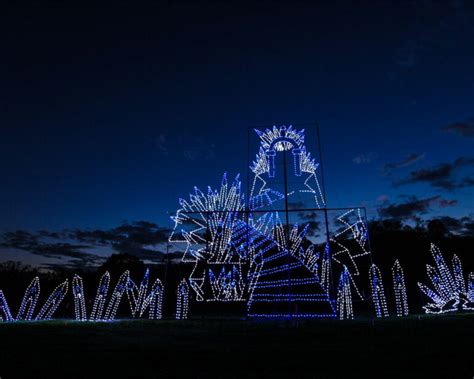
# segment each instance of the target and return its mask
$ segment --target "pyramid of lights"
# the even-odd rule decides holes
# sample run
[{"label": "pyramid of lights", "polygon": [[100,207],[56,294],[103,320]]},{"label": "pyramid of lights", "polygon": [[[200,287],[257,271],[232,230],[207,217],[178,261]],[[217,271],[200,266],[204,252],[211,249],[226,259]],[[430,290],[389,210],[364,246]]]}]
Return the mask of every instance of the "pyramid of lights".
[{"label": "pyramid of lights", "polygon": [[[344,275],[344,292],[355,291],[358,296],[362,297],[356,283],[359,275],[359,261],[370,255],[367,236],[367,228],[360,209],[345,209],[332,223],[328,222],[328,211],[319,178],[319,165],[305,147],[305,131],[296,129],[291,126],[274,127],[263,131],[255,130],[260,145],[254,161],[249,165],[253,179],[249,185],[249,194],[244,195],[239,175],[230,181],[224,173],[220,188],[203,191],[195,187],[189,198],[179,200],[180,208],[172,218],[174,227],[169,239],[170,243],[181,244],[184,250],[182,261],[193,264],[188,281],[194,300],[201,302],[246,302],[248,317],[337,317],[337,284],[340,275]],[[311,229],[323,223],[309,220],[308,215],[321,214],[324,219],[325,231]],[[323,240],[314,238],[317,231]],[[328,230],[330,225],[336,230],[332,233]],[[290,214],[297,222],[290,222]]]}]

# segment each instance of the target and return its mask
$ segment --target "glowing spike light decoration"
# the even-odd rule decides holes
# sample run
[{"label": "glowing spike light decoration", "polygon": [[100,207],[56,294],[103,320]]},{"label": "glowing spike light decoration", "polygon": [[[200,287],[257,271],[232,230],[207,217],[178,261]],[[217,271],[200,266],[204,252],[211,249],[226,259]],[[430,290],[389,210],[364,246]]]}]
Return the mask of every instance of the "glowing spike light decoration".
[{"label": "glowing spike light decoration", "polygon": [[162,283],[160,279],[156,279],[156,280],[152,287],[150,292],[143,301],[142,306],[140,312],[140,317],[143,317],[143,315],[148,307],[149,311],[149,319],[162,319],[163,296],[164,292],[164,288]]},{"label": "glowing spike light decoration", "polygon": [[321,284],[327,293],[329,293],[330,285],[331,281],[330,280],[330,266],[331,262],[330,251],[330,247],[329,243],[326,243],[322,259],[321,270]]},{"label": "glowing spike light decoration", "polygon": [[392,271],[394,294],[396,306],[396,313],[398,317],[404,316],[408,316],[409,312],[408,305],[407,294],[404,275],[403,270],[398,260],[396,260],[392,268]]},{"label": "glowing spike light decoration", "polygon": [[90,317],[90,321],[98,321],[103,319],[103,314],[109,286],[110,282],[110,276],[109,272],[105,272],[102,276],[99,282],[96,295]]},{"label": "glowing spike light decoration", "polygon": [[388,310],[384,291],[381,273],[378,267],[373,263],[369,271],[370,281],[372,292],[372,301],[374,305],[375,311],[377,317],[388,317]]},{"label": "glowing spike light decoration", "polygon": [[38,277],[35,277],[32,281],[28,286],[26,290],[19,309],[16,320],[31,320],[33,317],[33,313],[39,298],[40,292],[40,282]]},{"label": "glowing spike light decoration", "polygon": [[142,317],[148,308],[149,310],[149,319],[162,319],[162,307],[164,287],[159,279],[156,280],[151,289],[150,293],[148,293],[149,279],[149,269],[147,269],[139,287],[135,284],[131,278],[129,278],[127,288],[127,294],[129,301],[132,317]]},{"label": "glowing spike light decoration", "polygon": [[36,317],[36,320],[49,320],[57,309],[65,297],[67,293],[68,289],[68,281],[66,280],[55,288],[41,309]]},{"label": "glowing spike light decoration", "polygon": [[141,282],[139,288],[131,278],[128,279],[127,288],[127,294],[129,301],[132,317],[140,316],[141,311],[143,303],[147,294],[149,281],[149,269],[147,269]]},{"label": "glowing spike light decoration", "polygon": [[14,319],[12,315],[8,304],[4,294],[2,290],[0,290],[0,321],[14,321]]},{"label": "glowing spike light decoration", "polygon": [[72,289],[74,300],[75,316],[76,320],[81,321],[86,321],[87,319],[85,296],[84,292],[83,281],[81,277],[75,274],[72,281]]},{"label": "glowing spike light decoration", "polygon": [[354,318],[352,302],[352,298],[350,284],[350,275],[346,266],[340,276],[338,288],[337,299],[337,312],[340,320],[347,319],[352,319]]},{"label": "glowing spike light decoration", "polygon": [[179,320],[187,319],[189,310],[189,286],[184,278],[178,285],[177,295],[176,314],[176,319]]},{"label": "glowing spike light decoration", "polygon": [[127,269],[120,277],[113,291],[106,310],[104,319],[107,321],[111,321],[114,320],[121,300],[125,291],[126,291],[129,280],[129,272]]},{"label": "glowing spike light decoration", "polygon": [[432,301],[422,307],[426,313],[435,314],[439,314],[464,310],[465,311],[474,310],[474,300],[469,292],[471,284],[466,287],[460,259],[454,254],[452,261],[452,272],[448,267],[439,248],[431,243],[431,254],[435,262],[435,267],[427,265],[427,273],[432,285],[431,288],[419,282],[418,286],[422,293]]}]

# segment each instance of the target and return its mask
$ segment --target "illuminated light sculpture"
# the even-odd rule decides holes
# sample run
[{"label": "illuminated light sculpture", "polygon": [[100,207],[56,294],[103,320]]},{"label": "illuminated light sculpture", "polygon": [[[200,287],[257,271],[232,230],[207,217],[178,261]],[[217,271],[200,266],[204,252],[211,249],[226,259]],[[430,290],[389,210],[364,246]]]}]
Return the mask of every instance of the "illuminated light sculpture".
[{"label": "illuminated light sculpture", "polygon": [[386,317],[389,315],[383,286],[382,277],[380,271],[376,265],[372,264],[369,271],[370,281],[372,292],[372,299],[377,317]]},{"label": "illuminated light sculpture", "polygon": [[392,272],[394,291],[396,306],[396,312],[398,317],[407,316],[409,313],[406,288],[404,275],[403,270],[398,260],[396,260],[392,268]]},{"label": "illuminated light sculpture", "polygon": [[469,292],[469,283],[467,291],[464,279],[461,263],[458,257],[454,254],[452,262],[452,272],[446,263],[439,248],[431,243],[431,253],[437,267],[427,266],[427,273],[432,285],[431,288],[421,283],[417,283],[419,288],[432,302],[422,306],[426,313],[438,314],[463,310],[474,310],[474,302],[470,296]]},{"label": "illuminated light sculpture", "polygon": [[[255,175],[250,194],[250,199],[264,194],[269,190],[266,178],[274,178],[276,173],[275,162],[277,153],[286,152],[290,152],[293,156],[294,175],[297,177],[302,177],[303,187],[296,190],[299,194],[311,194],[318,208],[325,206],[325,202],[317,176],[317,171],[319,166],[307,151],[304,142],[305,138],[304,134],[304,130],[297,130],[290,126],[273,127],[264,131],[254,129],[261,141],[261,146],[250,168]],[[275,198],[279,200],[285,196]]]},{"label": "illuminated light sculpture", "polygon": [[353,311],[352,302],[352,298],[350,284],[350,274],[345,266],[344,269],[340,276],[338,288],[337,299],[337,312],[340,320],[347,319],[353,319],[354,316]]},{"label": "illuminated light sculpture", "polygon": [[157,278],[152,287],[149,295],[143,301],[140,313],[140,317],[142,317],[148,307],[149,310],[149,319],[162,319],[162,314],[163,298],[164,288],[162,282]]},{"label": "illuminated light sculpture", "polygon": [[[320,254],[320,244],[316,245],[307,235],[310,223],[290,226],[286,216],[286,226],[281,223],[278,209],[288,209],[288,197],[317,209],[325,208],[325,200],[318,181],[319,165],[306,150],[304,130],[298,130],[290,126],[275,127],[263,131],[255,130],[260,139],[260,147],[250,169],[254,175],[246,205],[241,189],[241,183],[238,177],[230,184],[225,174],[218,189],[208,188],[206,193],[195,187],[188,199],[179,199],[180,208],[172,219],[175,225],[168,242],[185,244],[182,261],[195,264],[188,278],[190,287],[197,301],[246,301],[248,317],[337,317],[336,298],[331,299],[332,287],[332,261],[338,263],[341,270],[347,265],[348,279],[361,296],[350,274],[359,275],[358,259],[369,254],[367,228],[359,210],[351,210],[338,217],[343,229],[332,239],[325,235],[326,243],[324,252]],[[287,187],[286,173],[279,169],[278,162],[281,158],[286,166],[287,155],[293,163],[294,180]],[[346,234],[355,240],[360,251],[352,253],[343,244]],[[281,190],[278,175],[285,175],[285,189]],[[336,254],[331,255],[330,243],[336,246]]]},{"label": "illuminated light sculpture", "polygon": [[176,315],[176,319],[179,320],[187,319],[189,310],[189,287],[185,279],[183,279],[178,286],[177,294]]},{"label": "illuminated light sculpture", "polygon": [[111,321],[115,319],[116,313],[121,300],[124,293],[126,291],[129,280],[129,272],[127,269],[120,277],[113,291],[106,310],[104,320]]},{"label": "illuminated light sculpture", "polygon": [[149,269],[147,269],[141,282],[139,288],[131,278],[128,279],[127,288],[127,294],[129,301],[132,317],[140,316],[142,312],[142,306],[145,299],[148,291],[149,277]]},{"label": "illuminated light sculpture", "polygon": [[36,320],[49,320],[57,309],[65,297],[67,293],[68,289],[68,281],[66,280],[55,288],[41,309],[36,317]]},{"label": "illuminated light sculpture", "polygon": [[6,299],[2,290],[0,290],[0,321],[14,321],[14,319],[12,315]]},{"label": "illuminated light sculpture", "polygon": [[160,280],[157,278],[148,294],[149,276],[149,269],[147,269],[141,282],[140,287],[137,287],[133,280],[129,278],[127,289],[127,294],[129,301],[132,317],[142,317],[148,308],[149,310],[149,319],[162,319],[162,311],[163,293],[164,289]]},{"label": "illuminated light sculpture", "polygon": [[[194,266],[188,279],[198,301],[245,301],[245,286],[243,282],[245,274],[241,270],[241,266],[248,261],[248,257],[231,241],[236,231],[236,222],[245,218],[243,213],[245,206],[244,198],[241,192],[241,182],[238,176],[230,184],[225,173],[219,190],[214,190],[209,187],[206,194],[195,187],[194,194],[191,194],[189,200],[180,199],[181,208],[173,218],[175,228],[170,236],[170,242],[184,243],[186,247],[182,260],[186,262],[193,262]],[[236,281],[231,296],[226,279],[216,280],[216,271],[220,275],[223,269],[226,274],[234,275]],[[182,226],[187,226],[189,230],[184,230]]]},{"label": "illuminated light sculpture", "polygon": [[35,277],[32,281],[28,286],[26,290],[19,309],[16,320],[31,320],[33,317],[33,313],[39,298],[40,292],[40,282],[38,277]]},{"label": "illuminated light sculpture", "polygon": [[83,281],[81,277],[75,274],[72,281],[72,290],[74,299],[75,315],[76,320],[81,321],[86,321],[87,317],[85,301],[85,296],[84,292]]},{"label": "illuminated light sculpture", "polygon": [[323,287],[316,272],[312,272],[301,258],[305,254],[301,244],[307,231],[306,226],[301,230],[295,224],[287,239],[283,225],[277,214],[273,219],[273,227],[269,229],[273,239],[254,229],[249,231],[250,241],[253,246],[252,259],[255,269],[251,272],[255,280],[251,287],[251,292],[247,308],[249,317],[288,317],[301,318],[324,317],[335,317],[336,310],[327,293]]},{"label": "illuminated light sculpture", "polygon": [[110,282],[110,276],[109,272],[105,272],[100,279],[99,283],[90,318],[91,321],[98,321],[103,319],[104,308],[107,297],[108,290]]}]

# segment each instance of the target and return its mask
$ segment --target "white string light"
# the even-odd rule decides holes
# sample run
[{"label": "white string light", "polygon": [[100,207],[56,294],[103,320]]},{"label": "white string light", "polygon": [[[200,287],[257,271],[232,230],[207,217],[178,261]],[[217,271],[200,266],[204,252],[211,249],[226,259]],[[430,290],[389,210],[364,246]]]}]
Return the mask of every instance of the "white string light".
[{"label": "white string light", "polygon": [[84,292],[83,281],[81,277],[75,274],[72,281],[72,289],[74,300],[75,312],[75,316],[76,320],[81,321],[87,321],[87,315],[85,301],[85,296]]},{"label": "white string light", "polygon": [[352,298],[350,284],[350,275],[345,265],[343,271],[341,274],[339,281],[337,297],[337,312],[340,320],[347,319],[352,319],[354,318],[352,302]]},{"label": "white string light", "polygon": [[140,313],[141,318],[148,307],[149,310],[149,319],[162,319],[162,312],[163,300],[164,288],[162,282],[157,278],[151,289],[150,294],[144,299]]},{"label": "white string light", "polygon": [[34,311],[39,298],[40,292],[40,282],[38,277],[35,277],[32,281],[28,286],[26,290],[19,309],[16,320],[31,320],[33,316]]},{"label": "white string light", "polygon": [[398,260],[396,260],[392,268],[392,272],[394,291],[396,306],[396,312],[398,317],[407,316],[409,312],[408,305],[407,294],[404,275],[402,268]]},{"label": "white string light", "polygon": [[372,264],[369,271],[370,280],[372,292],[372,301],[374,305],[375,311],[377,317],[386,317],[389,315],[383,286],[382,277],[380,271],[376,265]]},{"label": "white string light", "polygon": [[66,280],[55,288],[52,292],[43,306],[36,317],[36,320],[49,320],[57,309],[65,297],[67,293],[68,289],[68,281]]},{"label": "white string light", "polygon": [[189,287],[185,279],[183,279],[178,286],[177,294],[176,315],[176,319],[179,320],[187,319],[189,310]]},{"label": "white string light", "polygon": [[431,253],[435,263],[436,268],[427,264],[427,273],[432,285],[431,288],[419,282],[418,285],[419,289],[432,301],[422,307],[426,313],[435,314],[439,314],[464,310],[474,310],[474,302],[472,298],[472,272],[469,278],[467,289],[465,282],[460,259],[454,254],[452,261],[452,272],[446,263],[439,248],[431,243]]},{"label": "white string light", "polygon": [[105,272],[100,279],[95,298],[90,318],[91,321],[98,321],[103,319],[104,308],[107,297],[108,290],[110,282],[110,276],[109,272]]},{"label": "white string light", "polygon": [[127,270],[122,274],[117,283],[113,291],[106,310],[105,315],[105,321],[111,321],[115,319],[116,313],[122,297],[126,290],[129,279],[129,271]]}]

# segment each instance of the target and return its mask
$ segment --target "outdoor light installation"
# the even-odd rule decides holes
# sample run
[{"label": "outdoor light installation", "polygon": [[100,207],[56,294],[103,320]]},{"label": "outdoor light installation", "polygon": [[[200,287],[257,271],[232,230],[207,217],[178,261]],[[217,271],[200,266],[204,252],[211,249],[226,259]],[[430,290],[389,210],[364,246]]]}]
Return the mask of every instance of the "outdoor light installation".
[{"label": "outdoor light installation", "polygon": [[468,286],[466,287],[464,276],[462,269],[461,262],[455,254],[452,260],[452,269],[447,265],[441,252],[438,247],[433,244],[431,246],[431,253],[435,263],[435,267],[427,265],[427,273],[431,283],[431,287],[421,283],[417,283],[420,289],[431,302],[422,307],[426,313],[436,314],[459,311],[460,310],[469,311],[474,310],[474,300],[472,291],[473,281],[472,272],[468,280]]},{"label": "outdoor light installation", "polygon": [[[264,130],[254,130],[260,142],[256,157],[249,165],[249,193],[245,196],[239,176],[230,181],[225,173],[219,188],[208,187],[206,192],[195,187],[189,198],[179,200],[180,208],[172,218],[175,226],[168,241],[184,246],[182,261],[193,265],[188,281],[193,299],[199,302],[245,302],[247,306],[247,315],[251,317],[337,317],[338,298],[336,278],[342,275],[340,287],[344,294],[344,315],[352,318],[352,307],[348,304],[352,288],[360,295],[356,282],[360,272],[359,261],[370,259],[366,223],[360,209],[345,209],[332,222],[328,221],[328,210],[319,176],[319,165],[306,149],[304,130],[298,130],[290,126],[275,127]],[[306,211],[317,212],[325,219],[326,231],[322,232],[314,229],[314,224],[299,215]],[[336,230],[332,234],[328,229],[330,224]],[[314,236],[318,231],[320,239]],[[345,243],[349,238],[352,244]],[[290,215],[295,221],[290,222]]]}]

